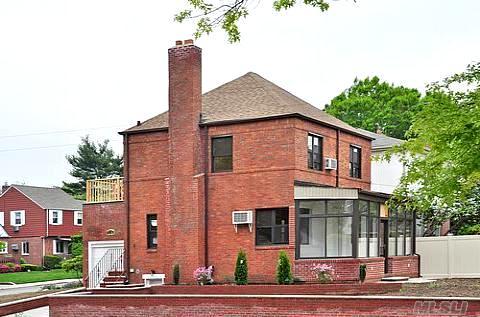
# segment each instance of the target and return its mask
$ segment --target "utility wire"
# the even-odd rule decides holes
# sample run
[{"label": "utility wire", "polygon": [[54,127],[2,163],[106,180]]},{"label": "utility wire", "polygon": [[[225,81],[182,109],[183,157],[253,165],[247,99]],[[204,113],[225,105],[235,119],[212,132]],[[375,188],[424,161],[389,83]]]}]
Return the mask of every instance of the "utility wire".
[{"label": "utility wire", "polygon": [[112,126],[96,127],[79,129],[71,130],[62,130],[52,131],[36,132],[23,134],[11,135],[0,135],[0,139],[31,136],[45,135],[54,134],[61,134],[77,132],[86,131],[97,130],[111,128],[115,128],[124,127],[128,125],[115,125],[117,126]]},{"label": "utility wire", "polygon": [[[57,148],[74,146],[78,146],[80,144],[64,144],[60,145],[43,146],[35,147],[20,148],[14,149],[0,149],[0,153],[3,152],[13,152],[22,151],[33,150],[48,149]],[[110,143],[115,143],[122,142],[124,141],[118,140],[114,141],[110,141]]]}]

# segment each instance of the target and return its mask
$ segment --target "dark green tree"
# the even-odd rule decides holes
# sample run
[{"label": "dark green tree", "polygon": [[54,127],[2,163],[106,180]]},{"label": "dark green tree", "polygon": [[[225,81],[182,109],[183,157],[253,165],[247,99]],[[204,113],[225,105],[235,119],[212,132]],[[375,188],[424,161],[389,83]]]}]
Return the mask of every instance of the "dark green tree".
[{"label": "dark green tree", "polygon": [[109,144],[109,140],[105,140],[102,142],[96,143],[90,140],[89,136],[85,136],[82,140],[75,155],[67,155],[66,158],[72,168],[69,174],[78,180],[72,183],[64,182],[62,189],[66,192],[72,195],[78,199],[85,199],[86,184],[86,180],[90,179],[114,177],[115,176],[122,176],[123,170],[123,157],[115,154]]},{"label": "dark green tree", "polygon": [[175,264],[173,270],[173,281],[175,285],[178,285],[180,281],[180,268],[179,264]]},{"label": "dark green tree", "polygon": [[[240,41],[240,32],[238,26],[240,20],[246,18],[250,10],[249,4],[255,6],[257,2],[249,0],[230,0],[218,1],[214,4],[207,0],[187,0],[188,4],[187,8],[179,12],[175,17],[176,22],[182,22],[186,20],[192,20],[196,22],[196,30],[194,34],[196,39],[203,35],[211,33],[215,29],[220,27],[226,32],[228,39],[231,43]],[[304,0],[299,2],[318,9],[322,12],[329,9],[330,0]],[[285,10],[290,8],[297,4],[297,0],[275,0],[272,7],[277,11]]]},{"label": "dark green tree", "polygon": [[374,132],[380,130],[383,134],[404,140],[406,132],[410,127],[416,114],[422,109],[422,100],[421,95],[418,90],[395,85],[380,81],[378,77],[375,76],[371,78],[368,77],[362,80],[355,79],[353,85],[332,100],[329,104],[325,106],[325,111],[330,114],[355,127]]},{"label": "dark green tree", "polygon": [[248,267],[246,253],[242,250],[240,250],[237,256],[237,260],[236,263],[234,276],[235,282],[238,285],[244,285],[248,284]]},{"label": "dark green tree", "polygon": [[286,252],[282,250],[279,254],[279,257],[277,265],[276,272],[277,283],[280,284],[289,284],[293,283],[293,278],[291,270],[291,266],[290,261]]}]

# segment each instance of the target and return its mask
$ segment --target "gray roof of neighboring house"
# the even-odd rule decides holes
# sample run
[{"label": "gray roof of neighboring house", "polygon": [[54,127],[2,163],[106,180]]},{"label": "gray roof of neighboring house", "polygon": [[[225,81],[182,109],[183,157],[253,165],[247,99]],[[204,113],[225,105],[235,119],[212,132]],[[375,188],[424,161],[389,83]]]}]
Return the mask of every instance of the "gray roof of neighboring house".
[{"label": "gray roof of neighboring house", "polygon": [[397,145],[400,145],[406,141],[399,139],[391,137],[385,135],[372,132],[362,129],[358,128],[357,130],[358,130],[374,139],[372,142],[372,148],[373,150],[378,149],[386,149],[391,148]]},{"label": "gray roof of neighboring house", "polygon": [[[218,87],[202,95],[202,124],[216,124],[291,116],[297,116],[316,121],[368,138],[369,136],[297,97],[255,73],[250,72],[242,76]],[[131,133],[168,128],[168,110],[127,130],[121,133]]]},{"label": "gray roof of neighboring house", "polygon": [[83,202],[75,199],[71,196],[59,188],[52,188],[40,187],[21,185],[11,185],[11,187],[15,188],[37,204],[44,209],[50,209],[73,210],[82,210],[82,206]]}]

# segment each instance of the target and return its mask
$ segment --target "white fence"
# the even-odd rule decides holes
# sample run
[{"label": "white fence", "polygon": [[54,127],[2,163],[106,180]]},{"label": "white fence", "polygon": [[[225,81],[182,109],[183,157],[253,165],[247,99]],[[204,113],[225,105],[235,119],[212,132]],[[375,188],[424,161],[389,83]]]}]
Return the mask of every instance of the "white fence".
[{"label": "white fence", "polygon": [[480,277],[480,235],[472,235],[470,236],[452,236],[430,237],[418,237],[416,241],[417,253],[421,255],[421,276],[428,278],[463,278]]}]

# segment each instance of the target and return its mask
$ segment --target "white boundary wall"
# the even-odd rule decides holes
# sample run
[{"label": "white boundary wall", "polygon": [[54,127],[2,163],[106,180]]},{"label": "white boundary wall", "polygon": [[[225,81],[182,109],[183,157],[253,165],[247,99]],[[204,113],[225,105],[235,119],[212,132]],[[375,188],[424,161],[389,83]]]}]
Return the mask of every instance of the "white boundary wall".
[{"label": "white boundary wall", "polygon": [[416,241],[417,253],[421,256],[420,260],[421,264],[421,276],[428,278],[480,278],[480,235],[470,235],[468,236],[452,236],[430,237],[418,237]]}]

